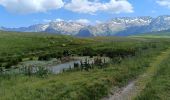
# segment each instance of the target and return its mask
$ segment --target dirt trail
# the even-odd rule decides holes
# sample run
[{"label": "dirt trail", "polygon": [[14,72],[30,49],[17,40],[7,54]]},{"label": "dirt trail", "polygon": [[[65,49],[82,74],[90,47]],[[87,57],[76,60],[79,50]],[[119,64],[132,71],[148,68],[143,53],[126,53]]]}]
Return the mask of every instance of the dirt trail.
[{"label": "dirt trail", "polygon": [[106,97],[101,100],[132,100],[146,87],[147,83],[151,81],[152,78],[158,70],[159,69],[158,65],[165,59],[167,59],[167,58],[170,53],[170,49],[166,50],[168,51],[163,52],[157,57],[155,59],[152,63],[151,61],[150,68],[149,66],[145,73],[139,76],[136,80],[131,82],[126,86],[122,88],[115,91],[113,88],[112,93],[113,94],[111,94],[107,97]]}]

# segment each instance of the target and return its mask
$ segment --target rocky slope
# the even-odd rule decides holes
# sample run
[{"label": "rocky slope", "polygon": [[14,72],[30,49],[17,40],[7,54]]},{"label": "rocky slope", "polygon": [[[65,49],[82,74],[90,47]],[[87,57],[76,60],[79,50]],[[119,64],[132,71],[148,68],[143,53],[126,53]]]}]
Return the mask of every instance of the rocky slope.
[{"label": "rocky slope", "polygon": [[156,18],[149,17],[121,17],[115,18],[109,21],[93,26],[89,25],[88,27],[87,25],[75,22],[68,22],[64,21],[45,23],[47,24],[41,24],[33,25],[28,27],[14,28],[7,28],[1,27],[0,30],[9,31],[29,32],[44,32],[56,34],[60,34],[78,36],[84,37],[95,36],[127,36],[135,34],[143,33],[148,32],[154,32],[168,30],[170,29],[170,16],[166,15],[167,16],[160,16]]}]

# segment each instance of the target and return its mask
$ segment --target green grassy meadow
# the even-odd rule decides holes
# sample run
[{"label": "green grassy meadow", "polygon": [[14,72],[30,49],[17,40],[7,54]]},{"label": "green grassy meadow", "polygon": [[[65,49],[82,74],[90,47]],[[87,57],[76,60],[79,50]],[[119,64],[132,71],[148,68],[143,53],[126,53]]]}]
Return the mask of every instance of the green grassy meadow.
[{"label": "green grassy meadow", "polygon": [[[0,94],[0,100],[99,100],[109,94],[113,87],[117,87],[120,88],[126,86],[129,82],[129,81],[137,79],[139,75],[143,74],[150,67],[150,63],[154,61],[156,57],[166,50],[170,48],[170,40],[166,38],[155,38],[133,37],[104,37],[82,38],[78,38],[70,36],[56,35],[51,35],[43,33],[28,33],[6,32],[0,31]],[[11,73],[5,74],[2,73],[2,68],[11,69],[11,66],[15,65],[26,60],[36,60],[43,57],[43,60],[49,60],[52,58],[60,58],[64,57],[73,56],[73,55],[80,56],[108,56],[112,60],[101,68],[100,65],[94,65],[94,67],[87,70],[72,70],[68,71],[58,74],[54,74],[50,73],[44,77],[40,77],[36,75],[15,74]],[[169,80],[169,59],[165,59],[159,64],[160,68],[151,81],[137,98],[137,100],[168,100],[170,91],[169,86],[170,85]],[[36,58],[38,59],[31,59]]]},{"label": "green grassy meadow", "polygon": [[138,97],[136,97],[136,100],[169,100],[170,98],[170,72],[169,74],[170,70],[170,55],[168,55],[168,59],[166,59],[161,63],[159,65],[159,69],[155,74],[152,80],[150,80],[152,81],[148,83],[146,87]]}]

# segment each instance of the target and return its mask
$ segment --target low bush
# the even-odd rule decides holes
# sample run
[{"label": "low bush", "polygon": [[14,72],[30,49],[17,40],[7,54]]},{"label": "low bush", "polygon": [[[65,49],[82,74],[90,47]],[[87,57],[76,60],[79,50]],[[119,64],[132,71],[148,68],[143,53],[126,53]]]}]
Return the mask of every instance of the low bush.
[{"label": "low bush", "polygon": [[48,76],[49,73],[50,75],[50,71],[47,67],[41,66],[27,65],[29,66],[24,66],[20,69],[20,73],[22,73],[27,76],[34,76],[35,75],[40,77],[44,77]]}]

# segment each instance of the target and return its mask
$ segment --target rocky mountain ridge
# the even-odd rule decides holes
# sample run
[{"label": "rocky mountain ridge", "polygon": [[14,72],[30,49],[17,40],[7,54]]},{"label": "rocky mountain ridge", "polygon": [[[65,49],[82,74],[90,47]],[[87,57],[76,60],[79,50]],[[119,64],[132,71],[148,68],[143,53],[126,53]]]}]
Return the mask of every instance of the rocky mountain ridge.
[{"label": "rocky mountain ridge", "polygon": [[94,25],[87,25],[80,23],[76,22],[72,22],[60,21],[56,22],[56,21],[43,24],[39,24],[30,26],[29,27],[13,28],[9,28],[1,27],[0,30],[9,31],[29,32],[43,32],[56,34],[60,34],[78,36],[82,37],[101,36],[127,36],[135,34],[143,33],[148,32],[154,32],[168,30],[170,29],[170,16],[168,15],[164,15],[166,16],[160,16],[156,18],[148,17],[150,16],[140,17],[118,17],[106,22]]}]

